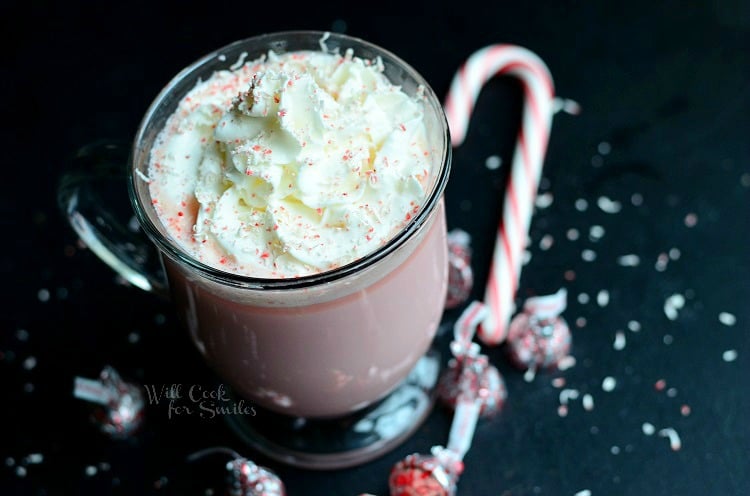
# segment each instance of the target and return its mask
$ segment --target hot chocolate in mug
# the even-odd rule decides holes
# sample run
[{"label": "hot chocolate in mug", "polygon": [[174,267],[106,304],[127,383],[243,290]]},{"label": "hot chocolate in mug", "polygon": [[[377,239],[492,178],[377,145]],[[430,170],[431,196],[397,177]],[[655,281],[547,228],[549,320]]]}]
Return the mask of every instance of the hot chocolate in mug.
[{"label": "hot chocolate in mug", "polygon": [[[99,155],[118,152],[106,148],[90,150],[60,184],[59,201],[74,229],[93,252],[135,286],[167,295],[201,355],[233,393],[261,411],[255,418],[229,418],[240,436],[269,456],[291,464],[313,468],[336,468],[362,463],[398,445],[415,430],[430,411],[439,365],[430,351],[444,308],[448,279],[448,262],[444,192],[449,175],[452,150],[443,106],[423,77],[397,56],[366,41],[341,34],[301,31],[266,34],[234,42],[197,60],[169,81],[147,110],[121,168],[127,173],[131,204],[140,227],[157,251],[161,272],[146,269],[141,252],[150,248],[119,235],[128,229],[114,223],[106,211],[116,206],[95,202],[91,193],[101,176]],[[219,72],[230,78],[243,71],[250,85],[232,87],[233,94],[223,107],[212,100],[208,120],[224,165],[206,164],[208,152],[192,129],[206,122],[169,120],[175,115],[192,111],[189,92]],[[154,161],[185,151],[186,167],[200,167],[194,197],[167,207],[171,188],[181,172],[169,171],[155,178]],[[295,72],[303,53],[332,56],[342,68],[310,66]],[[326,225],[327,244],[305,245],[317,225]],[[299,157],[326,157],[331,168],[311,173],[319,164]],[[203,255],[193,247],[209,239],[212,254]],[[342,121],[328,123],[330,108],[338,109]],[[327,250],[353,255],[326,261]],[[252,202],[271,187],[273,192],[257,206]],[[191,152],[203,154],[201,166],[189,160]],[[283,196],[277,192],[288,184],[297,195]],[[216,167],[206,183],[200,183],[207,167]],[[294,231],[292,220],[305,218],[306,225]],[[254,274],[249,255],[258,255],[258,271]],[[382,237],[363,249],[373,231]],[[361,244],[341,233],[363,234]],[[336,79],[335,90],[326,90],[327,79]],[[297,217],[283,217],[279,212],[296,211]],[[245,215],[239,224],[226,216]],[[174,136],[192,142],[169,143]],[[189,128],[169,135],[174,126]],[[358,194],[360,203],[345,203]],[[233,195],[233,204],[227,209],[226,198]],[[398,216],[397,224],[381,226]],[[335,140],[348,140],[342,149]],[[357,124],[365,131],[350,131]],[[364,134],[371,141],[357,142]]]}]

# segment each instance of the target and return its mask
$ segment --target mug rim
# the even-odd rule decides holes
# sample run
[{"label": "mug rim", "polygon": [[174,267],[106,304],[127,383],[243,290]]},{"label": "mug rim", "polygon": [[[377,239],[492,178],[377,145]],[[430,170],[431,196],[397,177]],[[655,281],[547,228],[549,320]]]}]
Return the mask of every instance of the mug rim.
[{"label": "mug rim", "polygon": [[[131,146],[128,164],[130,179],[128,186],[130,199],[140,226],[159,249],[173,260],[192,269],[212,281],[240,288],[269,290],[300,289],[329,283],[366,269],[395,251],[415,235],[431,216],[442,197],[450,174],[452,154],[448,124],[442,104],[434,91],[421,74],[401,58],[390,51],[373,43],[354,36],[326,31],[308,30],[286,30],[248,37],[231,42],[200,57],[178,72],[160,91],[149,106],[140,123]],[[140,179],[135,158],[148,126],[166,99],[174,92],[177,85],[209,62],[247,44],[268,42],[277,39],[281,40],[301,36],[314,36],[322,41],[332,39],[356,43],[387,57],[393,61],[424,89],[424,100],[438,110],[438,124],[442,131],[441,136],[443,144],[438,176],[418,213],[386,243],[375,250],[359,258],[335,268],[297,277],[279,278],[262,278],[222,270],[197,260],[176,243],[166,237],[158,228],[147,212],[139,197],[137,183]],[[144,152],[150,154],[150,149]]]}]

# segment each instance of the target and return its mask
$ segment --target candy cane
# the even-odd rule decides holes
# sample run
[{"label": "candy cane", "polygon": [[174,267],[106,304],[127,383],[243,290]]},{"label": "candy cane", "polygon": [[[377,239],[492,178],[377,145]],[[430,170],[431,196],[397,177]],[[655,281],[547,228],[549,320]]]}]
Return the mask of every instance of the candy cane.
[{"label": "candy cane", "polygon": [[484,299],[490,310],[477,332],[481,340],[488,344],[497,344],[505,340],[510,319],[515,309],[514,301],[520,277],[522,257],[526,243],[549,136],[553,112],[554,87],[550,73],[544,62],[530,50],[514,45],[500,44],[485,47],[473,53],[460,68],[453,79],[444,105],[454,148],[463,142],[475,103],[484,83],[498,75],[514,75],[523,85],[525,99],[522,122],[517,138],[508,182],[505,190],[502,217],[498,229]]}]

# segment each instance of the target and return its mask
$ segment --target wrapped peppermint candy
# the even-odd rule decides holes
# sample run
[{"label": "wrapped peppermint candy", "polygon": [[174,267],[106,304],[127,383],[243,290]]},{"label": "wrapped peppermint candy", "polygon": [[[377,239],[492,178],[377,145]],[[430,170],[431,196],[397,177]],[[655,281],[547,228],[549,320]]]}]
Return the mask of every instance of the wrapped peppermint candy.
[{"label": "wrapped peppermint candy", "polygon": [[118,439],[127,437],[139,429],[142,423],[145,404],[143,394],[140,388],[124,381],[113,367],[107,365],[101,372],[98,380],[76,377],[74,385],[74,397],[99,405],[92,414],[92,419],[105,434]]},{"label": "wrapped peppermint candy", "polygon": [[458,479],[464,468],[463,458],[470,447],[478,418],[499,412],[506,397],[505,385],[497,369],[489,363],[486,356],[479,354],[479,345],[472,342],[476,327],[487,314],[488,308],[480,302],[473,302],[464,311],[454,326],[454,339],[451,344],[451,350],[454,355],[441,379],[439,389],[440,399],[454,411],[447,447],[437,446],[433,447],[430,455],[410,454],[391,469],[389,484],[391,496],[454,496]]},{"label": "wrapped peppermint candy", "polygon": [[227,467],[231,475],[229,492],[230,496],[285,496],[285,489],[281,480],[275,473],[264,467],[260,467],[248,459],[238,456],[233,460],[227,463]]},{"label": "wrapped peppermint candy", "polygon": [[389,479],[390,496],[455,496],[457,480],[463,469],[463,464],[456,454],[440,446],[434,446],[430,455],[416,454],[410,454],[396,464],[391,471]]},{"label": "wrapped peppermint candy", "polygon": [[550,295],[530,298],[525,302],[523,311],[513,318],[510,325],[507,341],[507,348],[510,359],[516,366],[523,370],[535,370],[556,367],[561,360],[568,355],[572,341],[569,327],[561,315],[566,307],[567,291],[561,288],[557,293]]},{"label": "wrapped peppermint candy", "polygon": [[473,283],[473,272],[470,264],[471,260],[470,237],[468,233],[460,229],[453,229],[447,234],[448,250],[449,276],[448,289],[445,307],[449,309],[457,307],[467,299],[472,289]]},{"label": "wrapped peppermint candy", "polygon": [[224,447],[216,447],[203,450],[188,456],[188,462],[192,462],[211,454],[222,454],[229,455],[232,459],[225,465],[229,473],[227,495],[232,496],[285,496],[286,492],[284,484],[278,476],[268,468],[257,465],[250,460],[240,455],[235,451]]},{"label": "wrapped peppermint candy", "polygon": [[507,390],[504,382],[497,368],[490,364],[487,356],[479,353],[480,348],[478,344],[472,341],[477,327],[482,320],[486,317],[488,310],[486,306],[480,302],[474,300],[463,312],[454,325],[454,338],[450,345],[453,356],[448,363],[448,367],[441,377],[438,389],[439,396],[444,405],[455,409],[462,394],[479,401],[480,407],[480,415],[487,416],[497,413],[502,407],[507,396]]}]

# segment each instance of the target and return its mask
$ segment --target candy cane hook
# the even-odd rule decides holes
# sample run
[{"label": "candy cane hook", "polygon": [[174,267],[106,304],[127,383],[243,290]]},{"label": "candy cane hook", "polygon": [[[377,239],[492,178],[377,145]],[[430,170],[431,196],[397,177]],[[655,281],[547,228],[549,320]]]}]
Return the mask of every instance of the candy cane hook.
[{"label": "candy cane hook", "polygon": [[522,82],[524,93],[524,110],[512,161],[510,175],[505,191],[501,220],[498,229],[484,299],[490,310],[477,332],[479,338],[487,344],[498,344],[506,339],[510,319],[515,309],[514,301],[520,278],[521,265],[548,142],[553,112],[554,88],[552,78],[546,65],[536,54],[522,47],[505,44],[488,45],[474,52],[459,69],[453,78],[444,106],[454,147],[459,146],[464,140],[471,115],[480,92],[486,82],[497,75],[512,75]]}]

